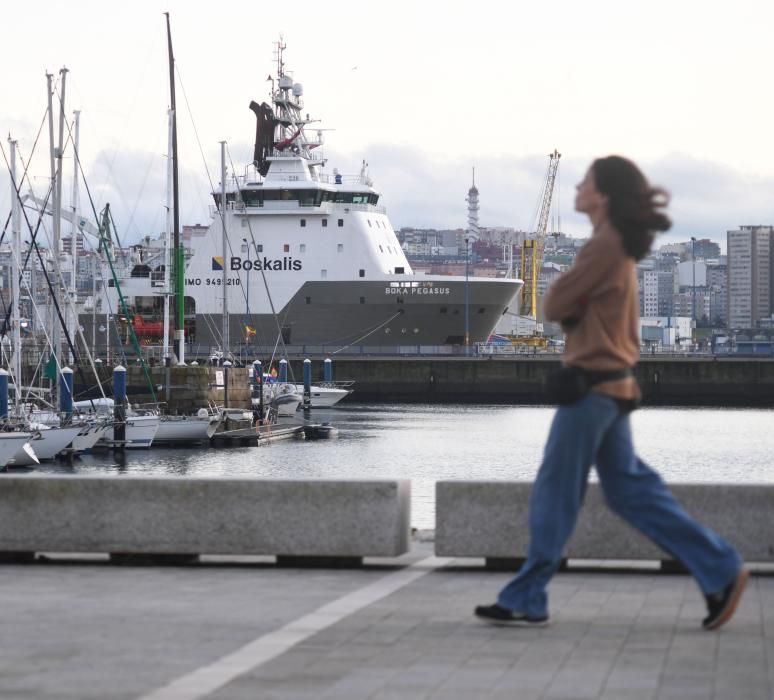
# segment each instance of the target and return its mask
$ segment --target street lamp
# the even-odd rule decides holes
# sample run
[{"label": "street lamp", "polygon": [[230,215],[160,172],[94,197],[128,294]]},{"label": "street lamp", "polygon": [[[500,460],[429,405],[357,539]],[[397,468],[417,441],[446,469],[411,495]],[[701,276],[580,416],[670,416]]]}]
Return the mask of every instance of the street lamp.
[{"label": "street lamp", "polygon": [[465,350],[465,354],[469,355],[469,275],[469,239],[467,236],[465,239],[466,250],[465,267],[465,307],[464,311],[465,315],[465,332],[464,336]]}]

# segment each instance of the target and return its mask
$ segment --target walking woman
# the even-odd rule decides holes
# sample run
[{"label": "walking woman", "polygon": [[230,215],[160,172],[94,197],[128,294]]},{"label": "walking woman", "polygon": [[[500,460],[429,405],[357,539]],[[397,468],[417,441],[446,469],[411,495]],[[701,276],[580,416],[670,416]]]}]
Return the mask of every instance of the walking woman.
[{"label": "walking woman", "polygon": [[706,629],[716,629],[731,619],[749,576],[738,553],[716,534],[693,520],[680,506],[657,473],[636,456],[633,450],[629,414],[636,406],[641,395],[631,371],[639,356],[639,307],[635,263],[647,254],[657,231],[666,231],[672,224],[663,211],[669,200],[666,192],[652,187],[634,163],[617,155],[595,160],[577,189],[575,209],[589,216],[594,233],[579,253],[573,266],[549,288],[543,308],[548,319],[560,322],[566,334],[564,369],[560,374],[559,407],[552,422],[543,460],[531,492],[529,517],[530,541],[527,559],[516,577],[502,589],[495,604],[475,607],[475,615],[490,623],[529,626],[547,625],[549,619],[547,587],[558,566],[583,501],[590,468],[594,463],[609,508],[688,568],[706,598],[708,612],[701,625]]}]

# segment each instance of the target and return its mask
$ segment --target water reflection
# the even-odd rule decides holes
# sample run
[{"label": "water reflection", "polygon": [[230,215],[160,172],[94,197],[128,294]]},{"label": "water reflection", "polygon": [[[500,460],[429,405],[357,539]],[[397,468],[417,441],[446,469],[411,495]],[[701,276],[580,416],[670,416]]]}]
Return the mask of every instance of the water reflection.
[{"label": "water reflection", "polygon": [[[343,478],[407,478],[412,480],[412,524],[422,528],[434,526],[434,483],[440,479],[489,479],[532,480],[537,469],[553,412],[551,408],[492,405],[443,405],[392,404],[388,405],[348,405],[340,409],[313,412],[315,421],[330,421],[339,428],[338,439],[318,441],[289,440],[258,447],[157,449],[88,455],[70,464],[43,465],[39,470],[62,473],[149,474],[189,477]],[[774,431],[770,430],[772,411],[753,409],[716,409],[648,408],[633,413],[635,443],[641,455],[670,481],[749,482],[774,482],[770,456],[774,451]]]}]

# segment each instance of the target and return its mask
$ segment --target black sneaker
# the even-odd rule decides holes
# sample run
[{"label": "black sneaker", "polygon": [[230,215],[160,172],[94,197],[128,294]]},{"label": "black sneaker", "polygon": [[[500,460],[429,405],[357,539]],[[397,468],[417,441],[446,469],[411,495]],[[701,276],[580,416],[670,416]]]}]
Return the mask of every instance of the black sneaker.
[{"label": "black sneaker", "polygon": [[486,606],[477,606],[473,613],[480,619],[491,624],[500,625],[530,627],[546,627],[549,623],[549,616],[535,617],[531,617],[526,614],[512,611],[496,604]]},{"label": "black sneaker", "polygon": [[703,628],[709,630],[717,629],[731,619],[748,581],[749,573],[746,569],[742,568],[733,581],[726,586],[721,592],[705,596],[707,603],[708,615],[702,622]]}]

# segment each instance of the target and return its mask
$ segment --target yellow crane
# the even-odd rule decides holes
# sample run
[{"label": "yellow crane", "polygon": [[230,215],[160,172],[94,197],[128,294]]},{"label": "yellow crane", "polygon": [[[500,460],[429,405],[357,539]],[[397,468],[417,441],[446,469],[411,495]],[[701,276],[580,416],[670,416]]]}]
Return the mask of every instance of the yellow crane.
[{"label": "yellow crane", "polygon": [[549,164],[542,196],[537,228],[533,238],[525,239],[522,244],[521,253],[521,276],[523,283],[520,311],[522,316],[529,316],[537,321],[537,300],[538,280],[541,268],[553,192],[561,154],[555,149],[549,156]]}]

